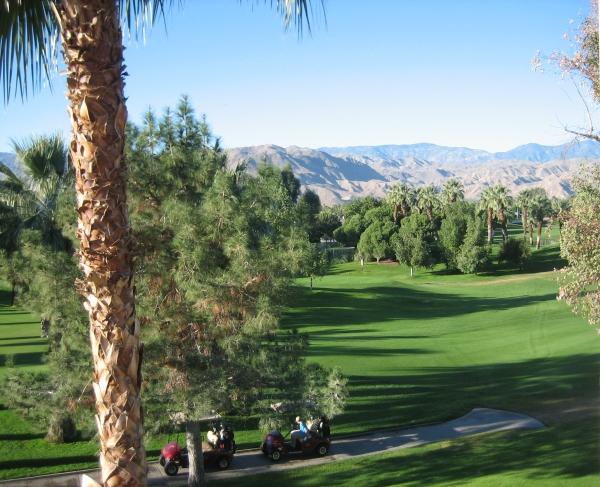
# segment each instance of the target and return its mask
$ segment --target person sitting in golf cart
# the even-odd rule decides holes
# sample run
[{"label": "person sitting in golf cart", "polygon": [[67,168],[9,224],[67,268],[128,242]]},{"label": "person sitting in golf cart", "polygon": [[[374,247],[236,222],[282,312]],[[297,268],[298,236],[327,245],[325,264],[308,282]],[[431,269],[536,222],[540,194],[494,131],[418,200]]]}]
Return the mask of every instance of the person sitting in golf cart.
[{"label": "person sitting in golf cart", "polygon": [[291,447],[296,449],[296,444],[297,440],[304,441],[307,439],[309,434],[309,430],[305,422],[301,420],[301,416],[296,416],[296,423],[299,429],[291,432]]}]

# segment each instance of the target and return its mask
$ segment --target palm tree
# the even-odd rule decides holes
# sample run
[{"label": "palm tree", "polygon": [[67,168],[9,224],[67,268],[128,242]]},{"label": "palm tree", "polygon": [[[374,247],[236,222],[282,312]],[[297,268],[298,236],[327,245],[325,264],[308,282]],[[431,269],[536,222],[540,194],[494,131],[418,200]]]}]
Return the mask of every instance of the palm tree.
[{"label": "palm tree", "polygon": [[495,198],[494,191],[493,187],[487,187],[482,191],[478,205],[478,210],[487,212],[488,241],[489,244],[493,244],[494,235],[493,228],[493,213],[495,205]]},{"label": "palm tree", "polygon": [[526,241],[527,224],[528,220],[527,209],[531,206],[531,202],[533,195],[532,189],[525,189],[518,193],[516,200],[516,204],[521,207],[522,211],[523,240]]},{"label": "palm tree", "polygon": [[509,195],[509,189],[502,185],[497,185],[492,187],[493,200],[494,208],[497,213],[498,217],[502,227],[503,241],[508,240],[507,225],[505,210],[512,205],[512,199]]},{"label": "palm tree", "polygon": [[0,162],[0,171],[5,177],[0,183],[0,200],[3,210],[2,227],[0,231],[0,247],[10,252],[18,248],[21,232],[26,229],[40,230],[42,234],[42,242],[56,251],[65,250],[69,244],[56,224],[55,215],[59,195],[70,175],[67,164],[68,149],[62,135],[57,134],[31,137],[20,142],[12,140],[12,148],[16,155],[22,174],[16,174],[7,166]]},{"label": "palm tree", "polygon": [[386,198],[390,203],[394,205],[394,222],[397,224],[398,208],[400,208],[404,217],[407,216],[408,208],[409,204],[413,197],[413,190],[407,183],[401,183],[393,186],[387,193]]},{"label": "palm tree", "polygon": [[[64,60],[67,67],[68,111],[72,126],[71,157],[75,171],[80,248],[78,252],[84,276],[77,284],[79,292],[86,297],[85,306],[90,318],[90,338],[95,367],[96,416],[100,439],[100,459],[102,484],[106,486],[145,486],[147,474],[146,456],[142,441],[143,433],[141,402],[140,326],[135,314],[134,245],[127,206],[125,151],[125,131],[127,116],[124,93],[123,18],[127,29],[148,17],[155,19],[174,2],[170,0],[26,0],[6,0],[0,4],[0,67],[5,103],[10,98],[13,82],[24,97],[50,75],[56,65],[56,45],[60,35]],[[295,22],[300,33],[310,11],[310,0],[277,0],[276,9],[283,14],[286,27]],[[204,483],[202,478],[189,485]]]},{"label": "palm tree", "polygon": [[565,198],[551,197],[551,203],[552,217],[557,219],[559,224],[559,230],[562,230],[562,226],[563,222],[566,217],[566,213],[570,210],[570,203],[569,199]]},{"label": "palm tree", "polygon": [[454,178],[450,178],[445,182],[441,192],[441,197],[442,201],[446,204],[452,204],[460,200],[464,200],[464,186],[458,179]]},{"label": "palm tree", "polygon": [[541,235],[544,218],[552,213],[552,208],[551,203],[545,192],[545,191],[534,194],[531,203],[531,220],[537,224],[537,234],[536,249],[539,249],[541,245]]},{"label": "palm tree", "polygon": [[433,209],[438,207],[440,202],[437,188],[433,186],[429,186],[420,188],[416,195],[417,205],[420,209],[426,211],[428,217],[432,224],[434,237],[434,238],[437,243],[438,237],[433,214]]}]

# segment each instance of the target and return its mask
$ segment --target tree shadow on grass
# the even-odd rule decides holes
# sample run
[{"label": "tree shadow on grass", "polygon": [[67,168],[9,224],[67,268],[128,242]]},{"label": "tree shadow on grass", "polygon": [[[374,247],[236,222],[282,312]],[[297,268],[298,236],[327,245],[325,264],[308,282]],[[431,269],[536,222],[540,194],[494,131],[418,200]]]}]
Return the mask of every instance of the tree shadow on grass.
[{"label": "tree shadow on grass", "polygon": [[4,307],[8,307],[12,305],[12,291],[6,290],[0,290],[0,308]]},{"label": "tree shadow on grass", "polygon": [[14,347],[21,346],[36,346],[43,345],[47,344],[48,340],[38,336],[37,338],[29,340],[22,340],[18,337],[13,338],[9,339],[0,339],[1,340],[13,340],[13,341],[1,344],[2,346],[11,347],[16,346]]},{"label": "tree shadow on grass", "polygon": [[[7,323],[0,323],[0,326],[4,326],[23,325],[29,325],[39,323],[39,322],[35,320],[30,320],[32,321],[16,322],[12,321]],[[1,316],[4,313],[0,313]]]},{"label": "tree shadow on grass", "polygon": [[383,322],[390,321],[409,320],[413,321],[426,319],[458,316],[488,310],[496,310],[513,309],[544,301],[553,301],[557,298],[554,293],[534,296],[490,297],[483,298],[449,293],[434,292],[430,289],[418,289],[400,286],[392,287],[379,286],[361,290],[331,288],[310,297],[310,307],[302,308],[302,313],[289,313],[285,319],[285,327],[292,327],[308,323],[322,325],[348,326],[369,324],[375,321]]},{"label": "tree shadow on grass", "polygon": [[[344,414],[335,420],[345,432],[350,428],[362,431],[430,422],[458,418],[476,407],[486,407],[513,411],[533,415],[554,409],[560,409],[574,401],[597,398],[598,377],[600,372],[600,354],[586,355],[582,354],[566,357],[533,359],[522,362],[455,367],[400,368],[385,375],[352,375],[348,376],[351,393]],[[335,433],[335,424],[331,428]]]},{"label": "tree shadow on grass", "polygon": [[24,441],[28,440],[41,439],[47,435],[44,433],[23,433],[21,434],[0,434],[0,441]]},{"label": "tree shadow on grass", "polygon": [[[0,337],[0,342],[2,341],[23,340],[28,339],[33,340],[40,340],[40,335],[27,335],[29,336],[8,337]],[[37,341],[35,342],[28,342],[25,344],[37,344]],[[10,344],[6,344],[9,345],[15,345],[12,343]]]},{"label": "tree shadow on grass", "polygon": [[98,462],[98,457],[94,455],[80,455],[78,456],[73,456],[49,458],[41,458],[18,460],[0,461],[0,470],[18,469],[22,469],[34,466],[38,468],[45,467],[51,467],[65,465],[74,465],[83,463]]},{"label": "tree shadow on grass", "polygon": [[[44,363],[43,358],[48,352],[29,352],[27,353],[17,353],[13,354],[14,358],[14,366],[25,365],[41,365]],[[6,366],[6,355],[0,355],[0,366]]]}]

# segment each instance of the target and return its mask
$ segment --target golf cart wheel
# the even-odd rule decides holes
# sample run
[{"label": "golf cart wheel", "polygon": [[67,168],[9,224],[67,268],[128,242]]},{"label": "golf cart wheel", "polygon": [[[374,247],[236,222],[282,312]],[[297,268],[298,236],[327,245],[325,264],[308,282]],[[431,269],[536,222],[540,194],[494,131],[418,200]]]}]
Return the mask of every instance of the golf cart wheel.
[{"label": "golf cart wheel", "polygon": [[323,444],[322,444],[317,447],[316,452],[317,456],[324,456],[327,454],[328,450],[329,449],[327,445]]},{"label": "golf cart wheel", "polygon": [[159,464],[164,467],[166,463],[166,459],[161,455],[159,457]]},{"label": "golf cart wheel", "polygon": [[173,476],[177,475],[179,467],[179,465],[175,462],[167,462],[164,468],[165,473],[169,476]]},{"label": "golf cart wheel", "polygon": [[272,461],[276,462],[280,460],[282,455],[280,451],[278,450],[273,450],[270,454],[269,456]]},{"label": "golf cart wheel", "polygon": [[226,470],[230,465],[230,459],[226,457],[222,457],[218,459],[217,463],[217,467],[221,470]]}]

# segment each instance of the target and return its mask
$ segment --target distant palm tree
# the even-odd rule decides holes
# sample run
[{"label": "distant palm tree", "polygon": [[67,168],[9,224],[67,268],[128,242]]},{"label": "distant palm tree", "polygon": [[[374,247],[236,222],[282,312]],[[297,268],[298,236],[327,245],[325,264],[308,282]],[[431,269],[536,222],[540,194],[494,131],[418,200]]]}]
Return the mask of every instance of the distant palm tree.
[{"label": "distant palm tree", "polygon": [[551,215],[552,209],[551,203],[546,195],[545,191],[535,194],[531,202],[531,218],[537,225],[537,234],[536,249],[539,249],[541,245],[541,235],[544,217]]},{"label": "distant palm tree", "polygon": [[448,204],[452,204],[456,202],[464,199],[464,186],[458,179],[454,178],[450,178],[445,182],[441,192],[441,198],[444,203]]},{"label": "distant palm tree", "polygon": [[[100,445],[101,482],[107,486],[145,486],[147,482],[147,462],[142,440],[143,433],[141,399],[140,325],[135,313],[134,244],[127,206],[125,136],[127,117],[124,90],[123,28],[134,29],[148,18],[153,20],[175,2],[170,0],[6,0],[0,3],[0,70],[5,102],[11,97],[12,83],[16,82],[22,96],[39,85],[56,68],[57,48],[60,37],[67,74],[68,113],[72,127],[71,159],[75,168],[80,246],[79,255],[84,277],[76,286],[85,297],[90,320],[90,337],[95,366],[95,389]],[[286,27],[293,22],[301,33],[303,23],[308,23],[311,0],[279,0],[272,2],[283,16]],[[196,457],[190,452],[190,486],[205,484],[203,478],[192,478]]]},{"label": "distant palm tree", "polygon": [[433,214],[433,210],[438,207],[440,203],[438,190],[433,186],[427,186],[418,189],[420,190],[416,193],[417,206],[424,211],[426,211],[428,217],[432,224],[434,237],[436,243],[438,239],[437,231]]},{"label": "distant palm tree", "polygon": [[507,241],[508,237],[507,228],[506,209],[510,207],[513,202],[508,190],[509,189],[502,185],[497,185],[492,187],[494,209],[496,212],[502,228],[503,241]]},{"label": "distant palm tree", "polygon": [[401,209],[403,216],[407,216],[408,208],[411,201],[414,196],[414,193],[411,187],[405,183],[393,185],[387,193],[386,198],[394,207],[394,222],[397,223],[398,209]]},{"label": "distant palm tree", "polygon": [[528,209],[531,205],[531,201],[533,197],[533,191],[530,189],[525,189],[520,191],[516,199],[516,204],[521,207],[522,214],[523,238],[524,242],[526,239],[527,226],[528,218],[528,214],[527,216]]},{"label": "distant palm tree", "polygon": [[564,198],[552,197],[551,200],[552,217],[557,219],[559,224],[559,230],[561,230],[563,222],[567,212],[570,208],[570,203],[568,199]]},{"label": "distant palm tree", "polygon": [[493,214],[495,206],[495,196],[493,187],[486,187],[482,192],[478,204],[478,210],[487,212],[488,243],[493,244],[494,235],[493,228]]},{"label": "distant palm tree", "polygon": [[20,170],[16,173],[0,161],[0,172],[6,176],[0,182],[0,199],[4,215],[9,215],[9,218],[2,218],[4,224],[0,230],[0,247],[10,252],[18,247],[22,230],[28,229],[42,231],[42,242],[54,250],[65,250],[68,244],[61,231],[56,225],[55,216],[59,194],[69,179],[68,162],[68,148],[62,136],[57,134],[32,137],[19,142],[13,140],[11,144]]}]

